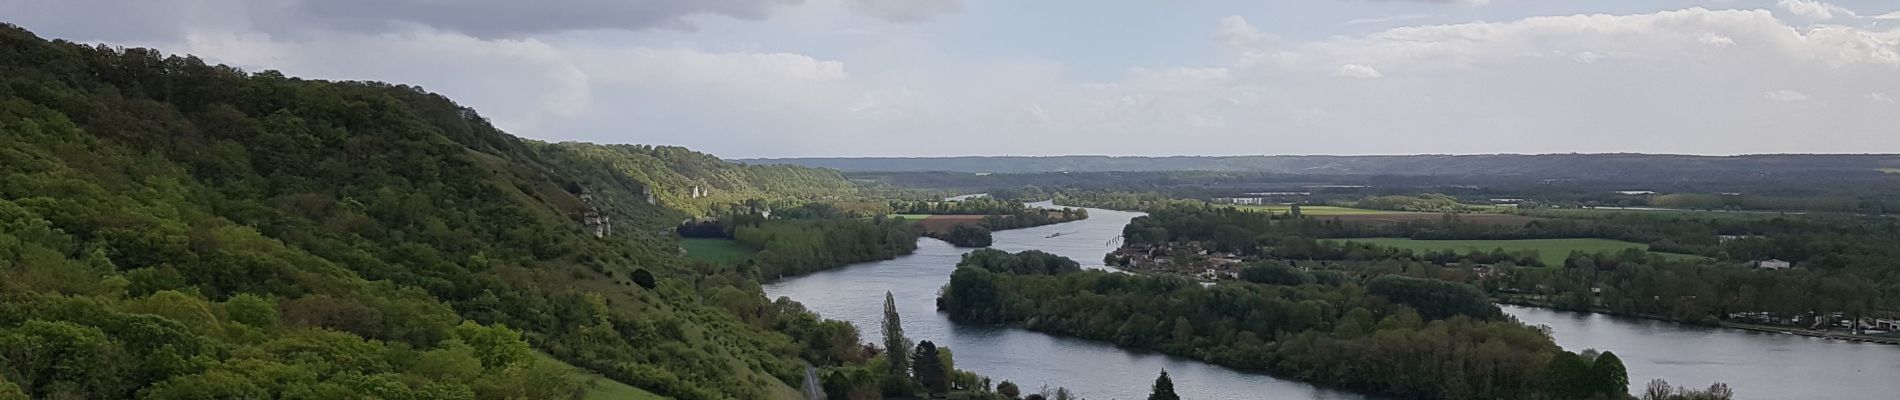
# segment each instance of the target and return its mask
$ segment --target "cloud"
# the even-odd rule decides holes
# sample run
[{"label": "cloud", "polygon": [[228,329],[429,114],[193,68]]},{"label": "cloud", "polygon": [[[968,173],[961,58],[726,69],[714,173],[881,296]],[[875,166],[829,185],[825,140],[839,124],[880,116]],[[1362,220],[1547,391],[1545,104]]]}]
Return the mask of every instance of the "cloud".
[{"label": "cloud", "polygon": [[419,26],[481,38],[514,38],[543,33],[602,29],[641,30],[658,28],[693,29],[692,17],[713,15],[752,20],[764,18],[783,7],[801,4],[804,0],[551,0],[533,1],[499,0],[285,0],[0,0],[0,10],[22,10],[19,23],[29,26],[77,27],[71,33],[101,40],[149,40],[179,37],[188,31],[218,27],[255,30],[280,35],[299,35],[314,31],[338,31],[368,33],[405,32]]},{"label": "cloud", "polygon": [[1814,0],[1780,0],[1777,5],[1797,16],[1813,21],[1821,21],[1833,19],[1838,16],[1851,18],[1856,16],[1853,11],[1832,4]]},{"label": "cloud", "polygon": [[848,0],[847,7],[857,13],[894,22],[919,22],[931,20],[944,15],[960,12],[963,8],[963,0]]},{"label": "cloud", "polygon": [[1481,6],[1489,4],[1490,0],[1369,0],[1367,1],[1382,2],[1414,2],[1438,4],[1447,4],[1473,6]]},{"label": "cloud", "polygon": [[853,58],[848,51],[804,53],[766,46],[735,46],[713,43],[490,37],[420,24],[396,31],[322,30],[296,35],[274,33],[261,22],[220,19],[217,10],[151,10],[155,15],[197,21],[177,36],[118,42],[192,53],[252,70],[272,68],[315,78],[382,80],[420,85],[475,108],[512,133],[535,139],[685,145],[729,157],[851,155],[1075,154],[1607,152],[1626,151],[1701,153],[1900,151],[1900,115],[1879,99],[1900,91],[1900,30],[1873,26],[1790,24],[1768,10],[1712,10],[1693,8],[1643,14],[1534,17],[1493,22],[1405,26],[1368,33],[1308,39],[1280,39],[1237,16],[1206,23],[1216,33],[1205,40],[1239,51],[1230,59],[1198,65],[1154,65],[1118,74],[1080,76],[1057,62],[967,56],[956,58]]},{"label": "cloud", "polygon": [[1789,90],[1775,90],[1762,93],[1765,99],[1782,102],[1803,102],[1809,99],[1807,95],[1800,92]]},{"label": "cloud", "polygon": [[1375,79],[1384,77],[1383,73],[1369,66],[1354,64],[1341,65],[1338,70],[1334,73],[1334,76],[1363,79]]},{"label": "cloud", "polygon": [[1406,14],[1404,15],[1399,15],[1380,17],[1351,19],[1344,23],[1347,25],[1378,24],[1395,22],[1408,21],[1433,18],[1437,17],[1436,15],[1426,14]]},{"label": "cloud", "polygon": [[1231,16],[1223,18],[1219,21],[1215,37],[1221,43],[1229,46],[1241,48],[1252,48],[1266,45],[1277,39],[1274,35],[1263,33],[1252,25],[1244,18],[1240,16]]},{"label": "cloud", "polygon": [[1866,94],[1866,98],[1870,101],[1878,103],[1893,103],[1896,101],[1887,94],[1878,92]]}]

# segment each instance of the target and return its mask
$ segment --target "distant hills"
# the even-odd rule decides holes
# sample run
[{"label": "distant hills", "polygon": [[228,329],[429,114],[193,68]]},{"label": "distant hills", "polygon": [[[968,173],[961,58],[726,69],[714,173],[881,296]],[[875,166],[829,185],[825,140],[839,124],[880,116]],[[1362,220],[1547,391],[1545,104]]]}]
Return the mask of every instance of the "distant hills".
[{"label": "distant hills", "polygon": [[1472,155],[1330,156],[1179,156],[1157,157],[1070,156],[1029,157],[1025,156],[881,158],[794,158],[734,160],[752,164],[785,164],[853,171],[1009,173],[1170,171],[1209,171],[1312,175],[1510,176],[1560,179],[1565,178],[1693,177],[1713,174],[1732,177],[1747,176],[1857,175],[1877,176],[1885,169],[1900,168],[1900,154],[1842,155],[1777,154],[1773,155],[1705,156],[1620,153],[1616,154]]}]

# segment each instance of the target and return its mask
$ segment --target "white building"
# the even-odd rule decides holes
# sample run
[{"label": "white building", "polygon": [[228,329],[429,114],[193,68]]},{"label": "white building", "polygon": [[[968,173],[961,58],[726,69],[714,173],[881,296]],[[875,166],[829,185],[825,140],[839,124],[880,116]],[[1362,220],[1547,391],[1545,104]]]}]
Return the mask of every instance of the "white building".
[{"label": "white building", "polygon": [[1755,267],[1761,269],[1775,270],[1788,269],[1792,267],[1791,262],[1775,259],[1750,262],[1750,264]]}]

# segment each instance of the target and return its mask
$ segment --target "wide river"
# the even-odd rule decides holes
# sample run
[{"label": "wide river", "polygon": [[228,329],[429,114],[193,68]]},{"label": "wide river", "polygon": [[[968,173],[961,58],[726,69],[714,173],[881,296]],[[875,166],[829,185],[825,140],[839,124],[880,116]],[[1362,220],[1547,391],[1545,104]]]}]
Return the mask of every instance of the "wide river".
[{"label": "wide river", "polygon": [[[1030,392],[1043,385],[1064,386],[1091,400],[1144,399],[1157,372],[1168,370],[1179,393],[1188,399],[1363,399],[1367,397],[1161,354],[1126,351],[1105,343],[1061,337],[1014,328],[954,324],[935,310],[934,300],[965,250],[933,239],[921,239],[916,253],[886,261],[864,263],[789,279],[764,286],[769,297],[790,297],[825,317],[847,321],[859,327],[867,341],[878,341],[884,293],[893,293],[908,337],[952,348],[958,368],[1013,382]],[[1592,348],[1615,351],[1627,364],[1634,392],[1639,392],[1650,378],[1663,378],[1674,384],[1699,387],[1718,380],[1730,384],[1742,399],[1900,399],[1900,346],[1860,344],[1784,335],[1698,327],[1662,322],[1506,306],[1505,311],[1532,325],[1548,325],[1558,343],[1571,351]],[[1078,222],[996,232],[994,248],[1010,251],[1041,250],[1071,258],[1091,268],[1104,268],[1101,260],[1127,221],[1142,214],[1089,208],[1091,218]]]}]

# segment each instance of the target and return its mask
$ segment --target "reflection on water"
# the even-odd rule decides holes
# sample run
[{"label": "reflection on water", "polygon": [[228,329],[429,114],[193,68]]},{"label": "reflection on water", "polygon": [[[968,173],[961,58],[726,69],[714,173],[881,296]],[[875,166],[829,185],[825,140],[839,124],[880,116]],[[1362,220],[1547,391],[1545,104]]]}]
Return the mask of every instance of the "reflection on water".
[{"label": "reflection on water", "polygon": [[[1013,328],[954,324],[935,310],[934,301],[964,251],[933,239],[922,239],[915,254],[892,260],[860,264],[790,279],[765,286],[765,291],[774,298],[785,296],[802,303],[823,317],[848,321],[861,328],[866,341],[878,341],[884,292],[893,292],[908,335],[914,340],[929,340],[953,350],[958,368],[1017,383],[1029,392],[1043,385],[1066,387],[1089,399],[1098,400],[1145,398],[1158,371],[1167,370],[1185,399],[1363,399],[1356,395],[1318,389],[1312,386],[1165,355],[1124,351],[1109,344],[1055,336]],[[1137,213],[1090,209],[1090,219],[1063,224],[996,232],[994,248],[1010,251],[1036,249],[1072,258],[1090,268],[1100,268],[1110,242]]]},{"label": "reflection on water", "polygon": [[1504,305],[1504,310],[1527,324],[1550,326],[1555,340],[1565,348],[1575,351],[1592,348],[1614,352],[1624,361],[1632,381],[1632,392],[1640,391],[1649,379],[1662,378],[1677,386],[1701,387],[1717,381],[1729,384],[1742,399],[1784,400],[1809,399],[1900,399],[1900,346],[1846,342],[1798,336],[1679,324],[1670,322]]},{"label": "reflection on water", "polygon": [[[846,320],[861,328],[866,341],[878,341],[884,291],[894,293],[909,336],[914,340],[930,340],[954,350],[958,367],[1015,383],[1032,390],[1042,385],[1065,386],[1095,400],[1144,398],[1158,370],[1168,370],[1185,399],[1360,399],[1364,397],[1165,355],[1129,352],[1104,343],[1052,336],[1020,329],[954,324],[935,310],[934,300],[964,251],[933,239],[922,239],[915,254],[886,261],[866,263],[785,280],[765,287],[768,296],[788,296],[827,318]],[[1742,399],[1900,399],[1900,346],[1851,343],[1795,336],[1693,326],[1664,322],[1508,306],[1503,309],[1528,324],[1550,326],[1557,343],[1573,351],[1591,348],[1614,351],[1627,363],[1634,391],[1640,391],[1650,378],[1663,378],[1678,386],[1700,387],[1719,380],[1733,386]],[[1102,268],[1102,258],[1127,221],[1141,214],[1090,208],[1090,220],[995,233],[995,248],[1011,251],[1037,249],[1072,258],[1091,268]]]}]

